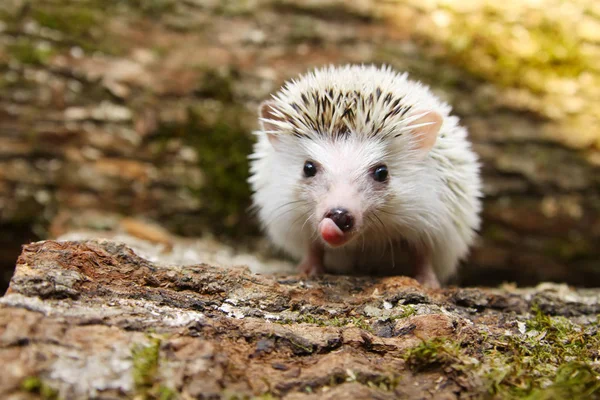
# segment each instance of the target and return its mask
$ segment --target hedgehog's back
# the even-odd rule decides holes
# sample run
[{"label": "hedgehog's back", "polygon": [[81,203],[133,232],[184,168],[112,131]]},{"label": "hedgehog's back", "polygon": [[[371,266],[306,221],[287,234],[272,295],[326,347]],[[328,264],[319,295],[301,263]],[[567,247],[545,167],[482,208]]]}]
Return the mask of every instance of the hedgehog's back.
[{"label": "hedgehog's back", "polygon": [[428,87],[418,82],[409,80],[407,73],[398,73],[389,67],[354,65],[347,65],[340,67],[329,67],[315,70],[287,83],[274,97],[276,106],[280,111],[288,129],[282,129],[298,136],[310,137],[314,136],[365,135],[371,137],[393,135],[407,125],[406,121],[412,110],[429,110],[438,112],[441,116],[447,116],[451,108],[432,94]]}]

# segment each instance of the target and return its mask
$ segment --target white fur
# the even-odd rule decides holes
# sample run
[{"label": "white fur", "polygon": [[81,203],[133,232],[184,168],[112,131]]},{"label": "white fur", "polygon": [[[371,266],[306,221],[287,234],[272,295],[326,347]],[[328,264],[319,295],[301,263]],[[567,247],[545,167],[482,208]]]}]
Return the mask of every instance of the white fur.
[{"label": "white fur", "polygon": [[[328,270],[345,271],[358,268],[365,271],[382,266],[398,267],[406,261],[402,241],[429,252],[438,278],[443,282],[455,272],[459,260],[465,257],[479,227],[481,187],[477,157],[472,151],[465,129],[458,125],[458,118],[450,115],[451,108],[432,94],[428,88],[387,67],[363,66],[345,66],[316,70],[286,84],[273,98],[273,103],[281,112],[278,119],[263,121],[251,159],[251,176],[249,180],[254,192],[253,198],[260,220],[274,244],[299,260],[305,254],[311,241],[318,239],[317,226],[327,208],[343,205],[358,216],[359,233],[351,242],[340,248],[325,248],[325,265]],[[420,154],[410,123],[423,116],[416,111],[436,111],[444,119],[434,146],[427,154]],[[321,98],[327,98],[335,106],[322,112],[327,122],[318,133],[308,121],[320,118],[316,104],[309,96],[316,92]],[[389,93],[401,100],[400,105],[411,105],[409,112],[384,119],[391,109],[391,104],[382,100]],[[377,164],[386,164],[389,170],[389,183],[385,185],[375,183],[368,170]],[[309,180],[303,177],[303,165],[307,159],[320,164],[319,174]],[[362,100],[377,92],[378,88],[383,92],[379,99],[363,105]],[[335,137],[335,129],[345,125],[349,133],[343,137]],[[343,118],[342,113],[349,108],[355,118]],[[274,141],[269,141],[267,134],[273,135]]]}]

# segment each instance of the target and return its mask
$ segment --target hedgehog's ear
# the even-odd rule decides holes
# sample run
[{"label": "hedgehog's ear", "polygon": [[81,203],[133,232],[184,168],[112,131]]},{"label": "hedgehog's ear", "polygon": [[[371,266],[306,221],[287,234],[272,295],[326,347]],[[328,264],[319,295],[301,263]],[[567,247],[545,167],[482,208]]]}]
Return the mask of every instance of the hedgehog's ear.
[{"label": "hedgehog's ear", "polygon": [[276,146],[279,139],[277,133],[281,128],[278,122],[280,123],[284,121],[274,101],[267,100],[261,103],[259,107],[259,118],[261,127],[263,132],[266,132],[268,138],[272,145]]},{"label": "hedgehog's ear", "polygon": [[410,122],[410,123],[407,127],[411,135],[413,135],[416,139],[416,147],[419,152],[424,155],[428,153],[433,148],[443,121],[443,117],[438,113],[434,111],[424,111],[420,110],[413,113],[417,118]]}]

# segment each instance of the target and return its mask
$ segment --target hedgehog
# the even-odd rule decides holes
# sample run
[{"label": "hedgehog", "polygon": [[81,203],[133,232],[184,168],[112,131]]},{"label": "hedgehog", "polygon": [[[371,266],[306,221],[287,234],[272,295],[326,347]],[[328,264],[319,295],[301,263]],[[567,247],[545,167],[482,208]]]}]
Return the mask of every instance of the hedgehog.
[{"label": "hedgehog", "polygon": [[288,82],[275,94],[260,104],[257,140],[250,158],[250,183],[253,203],[263,228],[274,245],[299,261],[299,271],[310,276],[331,273],[410,275],[426,287],[437,288],[455,274],[459,262],[467,256],[480,224],[481,188],[479,161],[457,116],[451,115],[451,107],[434,95],[428,87],[387,66],[345,65],[316,69]]}]

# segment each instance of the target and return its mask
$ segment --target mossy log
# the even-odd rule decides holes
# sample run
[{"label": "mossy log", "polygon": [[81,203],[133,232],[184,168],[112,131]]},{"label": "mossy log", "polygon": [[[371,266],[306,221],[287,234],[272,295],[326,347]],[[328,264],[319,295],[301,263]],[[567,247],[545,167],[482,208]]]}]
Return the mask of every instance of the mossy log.
[{"label": "mossy log", "polygon": [[203,264],[192,266],[165,265],[148,262],[123,244],[107,241],[36,242],[24,247],[8,292],[0,301],[0,398],[23,398],[32,393],[44,398],[243,399],[285,399],[502,398],[600,398],[600,370],[598,365],[600,294],[596,289],[574,291],[565,285],[544,284],[534,289],[463,289],[425,290],[409,277],[366,278],[330,276],[308,281],[297,276],[256,275],[243,268],[224,268]]},{"label": "mossy log", "polygon": [[[462,269],[457,284],[497,284],[507,280],[527,284],[548,280],[595,286],[600,280],[600,181],[597,111],[592,109],[598,62],[590,63],[569,40],[556,39],[567,52],[552,63],[567,63],[569,68],[556,69],[572,75],[580,69],[573,64],[580,61],[587,71],[576,83],[584,88],[571,96],[568,104],[555,101],[568,82],[542,73],[547,86],[540,86],[531,70],[540,61],[529,56],[526,70],[517,69],[513,58],[501,58],[507,66],[496,82],[492,62],[479,71],[473,55],[465,51],[481,42],[488,45],[485,61],[502,49],[487,33],[469,46],[455,47],[461,38],[437,37],[430,32],[447,32],[432,25],[400,22],[446,18],[456,25],[458,17],[472,14],[446,9],[442,16],[407,1],[393,10],[379,8],[379,2],[216,1],[126,1],[10,0],[0,3],[0,245],[3,264],[10,268],[22,242],[35,237],[50,237],[60,232],[49,228],[74,220],[82,210],[147,217],[184,236],[210,232],[252,241],[258,231],[254,220],[248,215],[247,156],[251,148],[256,106],[285,80],[314,66],[331,63],[362,62],[387,63],[430,85],[450,102],[467,127],[483,164],[486,198],[480,243]],[[587,31],[582,49],[594,53],[599,41]],[[111,224],[109,217],[90,224],[100,230]],[[585,13],[586,25],[598,23],[597,13]]]}]

